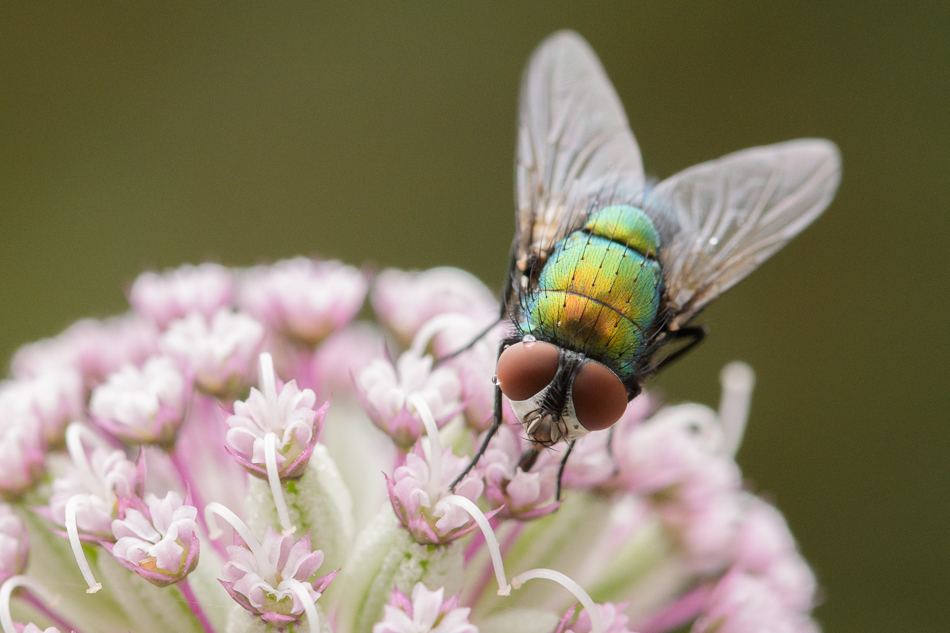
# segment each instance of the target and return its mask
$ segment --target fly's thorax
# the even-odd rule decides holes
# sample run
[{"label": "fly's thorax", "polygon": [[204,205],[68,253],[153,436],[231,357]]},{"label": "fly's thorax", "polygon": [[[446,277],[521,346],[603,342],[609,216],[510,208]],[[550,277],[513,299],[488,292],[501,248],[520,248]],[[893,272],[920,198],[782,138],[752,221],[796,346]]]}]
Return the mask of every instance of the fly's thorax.
[{"label": "fly's thorax", "polygon": [[563,347],[602,359],[626,381],[634,375],[647,348],[647,338],[656,320],[663,292],[662,272],[655,256],[659,246],[659,238],[653,223],[640,209],[626,205],[617,205],[604,208],[592,214],[582,228],[557,243],[542,269],[536,288],[526,295],[522,312],[525,330],[541,332],[541,337]]},{"label": "fly's thorax", "polygon": [[646,258],[655,260],[660,246],[660,238],[654,223],[641,209],[628,205],[612,205],[592,213],[582,228],[583,232],[610,240],[640,254]]}]

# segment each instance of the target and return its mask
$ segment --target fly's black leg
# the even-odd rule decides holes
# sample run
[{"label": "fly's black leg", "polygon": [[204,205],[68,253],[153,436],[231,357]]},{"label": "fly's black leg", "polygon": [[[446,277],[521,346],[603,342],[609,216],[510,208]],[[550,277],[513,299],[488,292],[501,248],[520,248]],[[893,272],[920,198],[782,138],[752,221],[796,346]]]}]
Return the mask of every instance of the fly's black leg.
[{"label": "fly's black leg", "polygon": [[495,390],[495,397],[493,418],[492,425],[489,429],[481,445],[469,464],[464,470],[451,484],[450,489],[454,491],[455,486],[470,472],[484,454],[491,439],[498,429],[501,424],[502,418],[502,393],[500,387],[496,385]]},{"label": "fly's black leg", "polygon": [[706,333],[706,328],[700,325],[684,327],[676,331],[670,332],[670,342],[678,341],[682,339],[688,339],[687,343],[674,352],[661,359],[653,371],[658,371],[668,366],[673,362],[677,360],[693,349],[704,340]]},{"label": "fly's black leg", "polygon": [[610,427],[607,438],[606,447],[608,455],[614,465],[614,475],[618,474],[619,468],[613,454],[613,442],[615,434],[616,429],[616,425]]},{"label": "fly's black leg", "polygon": [[557,479],[556,500],[559,501],[561,497],[561,489],[562,479],[566,464],[569,457],[575,446],[576,440],[569,441],[568,447],[561,461],[558,472]]}]

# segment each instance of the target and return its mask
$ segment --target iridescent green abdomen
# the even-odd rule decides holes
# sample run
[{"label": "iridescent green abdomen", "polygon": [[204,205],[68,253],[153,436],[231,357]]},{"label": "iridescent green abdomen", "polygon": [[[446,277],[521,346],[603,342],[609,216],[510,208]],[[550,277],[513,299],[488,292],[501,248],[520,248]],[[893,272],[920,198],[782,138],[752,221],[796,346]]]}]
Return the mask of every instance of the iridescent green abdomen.
[{"label": "iridescent green abdomen", "polygon": [[645,350],[645,338],[656,318],[663,289],[661,272],[656,257],[660,239],[651,220],[639,208],[616,204],[593,213],[583,227],[556,243],[541,272],[536,291],[527,297],[522,314],[522,334],[532,333],[540,339],[582,353],[607,365],[624,380],[630,378]]}]

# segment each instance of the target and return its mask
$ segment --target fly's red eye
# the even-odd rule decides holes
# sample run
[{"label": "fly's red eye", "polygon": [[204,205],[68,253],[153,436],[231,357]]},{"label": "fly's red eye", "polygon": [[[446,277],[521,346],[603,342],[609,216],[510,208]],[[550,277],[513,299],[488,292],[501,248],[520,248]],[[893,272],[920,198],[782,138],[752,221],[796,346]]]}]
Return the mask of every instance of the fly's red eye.
[{"label": "fly's red eye", "polygon": [[601,363],[589,361],[581,369],[574,381],[572,389],[572,399],[578,421],[589,431],[604,430],[618,421],[625,411],[628,403],[626,389],[617,375]]},{"label": "fly's red eye", "polygon": [[557,373],[559,353],[554,345],[537,341],[528,343],[520,342],[505,349],[498,359],[496,371],[500,388],[509,399],[516,401],[526,400],[537,394],[551,382]]}]

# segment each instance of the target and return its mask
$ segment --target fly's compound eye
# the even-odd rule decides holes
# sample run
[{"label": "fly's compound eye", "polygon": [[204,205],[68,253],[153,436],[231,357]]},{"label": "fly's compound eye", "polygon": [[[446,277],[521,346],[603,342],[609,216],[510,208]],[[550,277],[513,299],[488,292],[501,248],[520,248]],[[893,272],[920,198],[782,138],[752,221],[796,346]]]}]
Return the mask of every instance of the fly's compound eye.
[{"label": "fly's compound eye", "polygon": [[559,358],[558,348],[548,343],[534,341],[528,343],[520,342],[510,346],[503,351],[498,359],[496,372],[499,386],[504,394],[513,401],[527,400],[541,391],[553,380],[558,370]]},{"label": "fly's compound eye", "polygon": [[619,377],[612,371],[602,364],[594,361],[588,361],[574,379],[572,390],[572,399],[578,421],[589,431],[604,430],[618,421],[625,411],[628,403],[627,392]]}]

